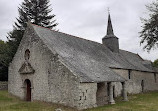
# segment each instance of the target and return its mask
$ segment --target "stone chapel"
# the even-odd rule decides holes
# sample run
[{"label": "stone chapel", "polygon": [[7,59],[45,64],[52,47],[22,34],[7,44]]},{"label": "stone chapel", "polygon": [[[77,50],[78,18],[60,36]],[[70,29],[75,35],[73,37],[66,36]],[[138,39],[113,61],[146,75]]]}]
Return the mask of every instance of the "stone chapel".
[{"label": "stone chapel", "polygon": [[29,23],[27,24],[27,28],[16,53],[9,67],[9,71],[8,88],[9,93],[14,95],[24,100],[28,101],[32,101],[36,100],[61,104],[80,109],[92,108],[93,107],[102,106],[106,104],[115,104],[115,97],[119,96],[123,96],[123,101],[128,101],[127,94],[132,94],[141,93],[141,92],[158,90],[158,71],[154,70],[150,61],[145,60],[137,54],[123,50],[119,48],[119,38],[114,35],[110,14],[109,15],[107,27],[107,35],[103,36],[102,43],[103,44],[92,41],[77,37],[67,34],[61,32],[55,31]]}]

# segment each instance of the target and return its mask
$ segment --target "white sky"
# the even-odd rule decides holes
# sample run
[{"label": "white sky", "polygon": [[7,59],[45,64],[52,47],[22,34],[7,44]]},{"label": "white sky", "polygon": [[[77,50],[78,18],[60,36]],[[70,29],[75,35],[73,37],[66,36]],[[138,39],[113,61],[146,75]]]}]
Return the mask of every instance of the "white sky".
[{"label": "white sky", "polygon": [[[143,50],[139,43],[140,42],[139,33],[137,33],[141,31],[141,25],[140,17],[144,17],[148,15],[145,5],[150,3],[154,0],[50,0],[52,5],[51,6],[53,9],[52,14],[55,14],[56,16],[57,21],[59,24],[57,28],[59,31],[63,32],[83,38],[95,41],[101,43],[102,38],[106,35],[107,19],[108,17],[107,8],[110,7],[111,17],[115,35],[119,38],[120,48],[129,51],[133,52],[138,54],[145,59],[152,60],[158,59],[158,49],[152,50],[149,53]],[[6,38],[7,33],[12,30],[12,26],[16,20],[16,17],[18,17],[18,7],[20,3],[24,0],[0,0],[0,16],[1,14],[0,21],[0,39],[4,40],[8,40]]]}]

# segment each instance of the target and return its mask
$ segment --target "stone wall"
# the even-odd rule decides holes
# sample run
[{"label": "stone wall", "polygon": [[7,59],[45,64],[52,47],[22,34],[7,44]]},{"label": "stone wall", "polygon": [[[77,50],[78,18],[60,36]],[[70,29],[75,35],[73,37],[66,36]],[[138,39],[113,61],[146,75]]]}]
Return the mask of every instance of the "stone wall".
[{"label": "stone wall", "polygon": [[80,83],[79,88],[79,95],[77,95],[77,99],[78,97],[77,102],[78,106],[76,107],[79,109],[84,109],[91,108],[99,106],[104,106],[102,105],[108,104],[108,100],[107,87],[107,82],[104,82],[100,83]]},{"label": "stone wall", "polygon": [[8,90],[8,82],[6,81],[3,82],[2,80],[0,83],[0,90]]},{"label": "stone wall", "polygon": [[97,87],[97,83],[80,83],[79,88],[79,95],[77,96],[78,98],[78,102],[77,100],[78,104],[78,109],[83,109],[95,107],[97,106],[96,101],[96,97]]},{"label": "stone wall", "polygon": [[[127,79],[127,92],[131,94],[135,94],[147,91],[153,91],[158,90],[158,74],[156,74],[156,77],[154,73],[147,72],[135,71],[131,70],[130,72],[130,76],[128,70],[118,69],[113,69],[114,71],[126,79]],[[122,89],[122,84],[119,82],[115,83],[114,82],[115,88],[115,96],[121,95]]]},{"label": "stone wall", "polygon": [[96,101],[97,83],[80,83],[78,78],[62,63],[58,57],[59,56],[54,56],[56,57],[51,59],[50,69],[50,73],[48,79],[50,94],[49,98],[50,96],[49,102],[51,102],[65,105],[73,107],[75,107],[78,109],[83,109],[95,107],[97,106]]},{"label": "stone wall", "polygon": [[79,105],[77,104],[78,98],[79,80],[66,66],[62,63],[61,59],[58,58],[58,55],[54,55],[51,59],[51,61],[49,67],[48,81],[49,89],[49,97],[48,101],[51,102],[65,105],[73,107],[77,107]]}]

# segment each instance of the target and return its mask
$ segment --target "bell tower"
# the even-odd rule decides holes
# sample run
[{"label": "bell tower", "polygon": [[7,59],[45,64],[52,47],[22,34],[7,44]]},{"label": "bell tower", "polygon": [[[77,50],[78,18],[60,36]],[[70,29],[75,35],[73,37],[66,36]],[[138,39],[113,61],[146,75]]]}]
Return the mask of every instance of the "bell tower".
[{"label": "bell tower", "polygon": [[108,21],[107,32],[106,37],[105,35],[102,39],[102,44],[108,47],[112,52],[119,53],[119,42],[118,38],[114,35],[112,24],[110,14],[110,12],[108,16]]}]

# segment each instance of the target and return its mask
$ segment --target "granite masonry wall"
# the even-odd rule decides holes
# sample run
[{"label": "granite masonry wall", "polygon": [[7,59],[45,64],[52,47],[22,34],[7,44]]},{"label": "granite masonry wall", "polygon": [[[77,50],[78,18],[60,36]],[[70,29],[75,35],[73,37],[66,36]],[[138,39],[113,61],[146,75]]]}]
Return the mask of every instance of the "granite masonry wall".
[{"label": "granite masonry wall", "polygon": [[[126,79],[127,79],[127,92],[131,94],[133,94],[149,91],[153,91],[158,90],[158,74],[147,72],[136,71],[130,70],[130,74],[129,75],[129,70],[117,69],[113,69],[114,71]],[[120,96],[122,91],[122,84],[120,82],[116,82],[114,83],[115,89],[115,96]]]},{"label": "granite masonry wall", "polygon": [[53,55],[55,56],[51,58],[51,60],[48,71],[48,79],[49,93],[49,97],[48,101],[51,102],[65,105],[73,107],[77,107],[78,105],[77,103],[78,99],[78,95],[79,83],[79,79],[71,72],[69,70],[60,60],[57,55]]},{"label": "granite masonry wall", "polygon": [[83,109],[95,107],[97,106],[96,101],[97,103],[96,99],[97,85],[97,83],[82,83],[79,85],[79,89],[78,102],[78,109]]}]

